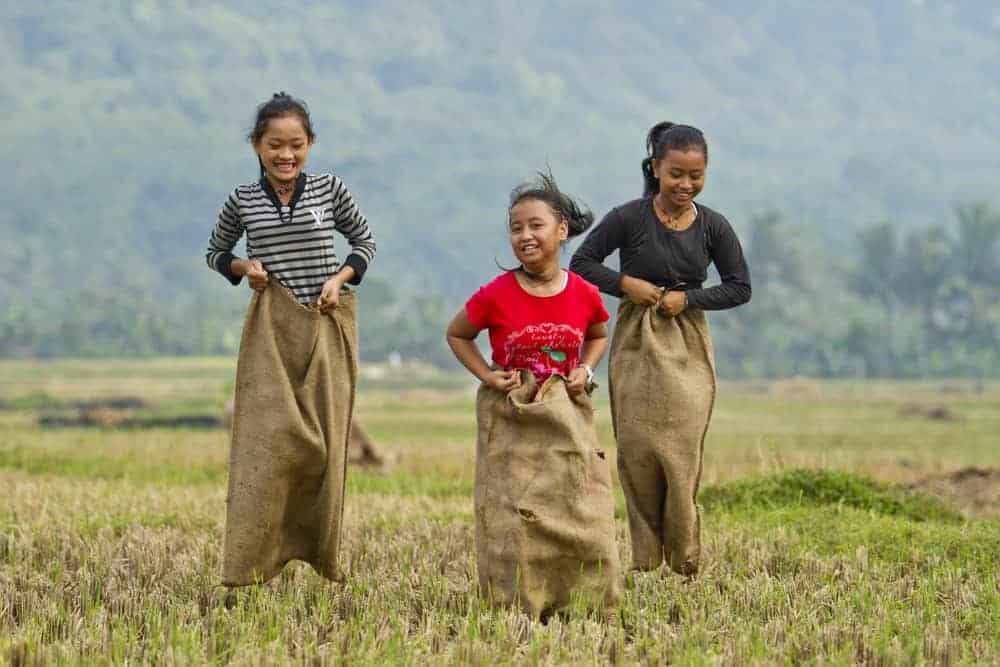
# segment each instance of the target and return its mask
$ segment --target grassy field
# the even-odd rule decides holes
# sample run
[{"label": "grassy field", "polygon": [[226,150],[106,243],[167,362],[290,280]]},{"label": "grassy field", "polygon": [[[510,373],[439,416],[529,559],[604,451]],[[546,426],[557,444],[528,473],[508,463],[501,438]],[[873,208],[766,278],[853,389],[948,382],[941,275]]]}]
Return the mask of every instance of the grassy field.
[{"label": "grassy field", "polygon": [[[248,662],[453,663],[871,663],[999,663],[1000,650],[1000,521],[995,504],[972,501],[959,486],[946,502],[907,490],[908,486],[964,468],[1000,469],[1000,385],[952,383],[723,383],[707,445],[703,492],[705,557],[702,574],[692,582],[663,572],[628,576],[624,601],[615,623],[577,616],[536,625],[513,611],[486,609],[475,594],[472,507],[474,444],[473,385],[465,378],[418,370],[365,369],[356,413],[394,462],[386,471],[349,471],[343,564],[350,577],[336,586],[295,564],[268,585],[249,589],[227,610],[218,583],[225,498],[227,438],[223,429],[39,428],[39,414],[72,413],[76,401],[131,396],[147,400],[138,415],[219,414],[232,382],[233,360],[168,359],[108,362],[0,362],[0,663]],[[597,407],[601,439],[614,451],[604,389]],[[623,501],[618,497],[619,542],[624,563],[630,556]]]}]

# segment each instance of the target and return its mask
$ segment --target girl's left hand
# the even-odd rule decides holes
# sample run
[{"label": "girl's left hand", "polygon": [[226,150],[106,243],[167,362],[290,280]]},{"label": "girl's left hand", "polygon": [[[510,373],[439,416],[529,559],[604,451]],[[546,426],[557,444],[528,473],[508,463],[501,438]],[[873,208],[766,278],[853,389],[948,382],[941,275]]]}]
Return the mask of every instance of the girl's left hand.
[{"label": "girl's left hand", "polygon": [[567,392],[572,396],[580,395],[586,390],[588,379],[588,375],[587,370],[581,367],[577,367],[572,370],[569,375],[567,381]]},{"label": "girl's left hand", "polygon": [[335,277],[326,281],[323,286],[322,291],[317,301],[317,306],[321,312],[326,313],[335,309],[339,302],[339,294],[343,284],[339,279]]},{"label": "girl's left hand", "polygon": [[671,317],[678,315],[686,309],[687,301],[686,293],[682,291],[666,291],[659,302],[658,307],[661,313]]}]

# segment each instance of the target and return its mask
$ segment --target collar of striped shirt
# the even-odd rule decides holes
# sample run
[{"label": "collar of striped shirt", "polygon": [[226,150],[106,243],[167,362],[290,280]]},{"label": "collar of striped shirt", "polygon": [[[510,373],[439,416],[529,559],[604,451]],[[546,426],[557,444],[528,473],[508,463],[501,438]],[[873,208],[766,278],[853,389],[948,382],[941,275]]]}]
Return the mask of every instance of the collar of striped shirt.
[{"label": "collar of striped shirt", "polygon": [[[278,212],[280,217],[284,217],[282,213],[284,205],[280,200],[276,191],[271,183],[266,176],[261,176],[259,183],[263,190]],[[297,178],[295,188],[290,199],[288,204],[289,212],[289,217],[294,215],[295,206],[303,193],[305,188],[307,177],[303,170]]]}]

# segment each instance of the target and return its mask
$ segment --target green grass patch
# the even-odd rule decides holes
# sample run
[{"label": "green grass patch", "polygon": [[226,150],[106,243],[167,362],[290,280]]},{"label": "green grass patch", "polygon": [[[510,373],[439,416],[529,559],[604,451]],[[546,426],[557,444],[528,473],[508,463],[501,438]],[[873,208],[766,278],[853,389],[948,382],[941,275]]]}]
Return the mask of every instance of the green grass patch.
[{"label": "green grass patch", "polygon": [[0,448],[0,468],[7,468],[35,475],[50,475],[107,480],[126,480],[138,482],[176,484],[180,485],[210,483],[220,483],[225,479],[226,471],[222,466],[194,465],[190,463],[173,464],[159,463],[152,465],[133,458],[118,458],[101,456],[100,450],[96,449],[86,454],[67,455],[45,450],[35,450],[24,447],[13,446]]},{"label": "green grass patch", "polygon": [[[188,462],[174,464],[161,462],[151,463],[138,458],[102,456],[99,449],[82,452],[66,453],[20,446],[0,447],[0,467],[30,474],[105,480],[127,480],[133,482],[179,485],[224,484],[228,475],[224,465],[199,465]],[[405,497],[422,496],[441,498],[460,496],[472,497],[474,481],[469,477],[448,477],[400,472],[390,473],[368,472],[362,469],[349,469],[347,477],[347,493],[396,495]]]},{"label": "green grass patch", "polygon": [[42,391],[34,391],[29,393],[2,401],[6,408],[19,410],[33,410],[62,408],[67,402]]},{"label": "green grass patch", "polygon": [[766,477],[748,479],[705,488],[700,495],[700,501],[707,509],[745,512],[764,511],[790,507],[835,505],[916,521],[932,521],[958,523],[964,521],[962,515],[933,497],[910,492],[900,487],[857,475],[833,470],[813,469],[797,469]]}]

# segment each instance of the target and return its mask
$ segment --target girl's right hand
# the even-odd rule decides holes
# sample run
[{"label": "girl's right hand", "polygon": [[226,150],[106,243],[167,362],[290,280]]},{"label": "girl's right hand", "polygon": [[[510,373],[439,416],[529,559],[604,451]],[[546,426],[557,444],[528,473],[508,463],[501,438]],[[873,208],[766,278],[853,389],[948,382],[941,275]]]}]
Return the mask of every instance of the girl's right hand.
[{"label": "girl's right hand", "polygon": [[488,386],[505,394],[521,386],[521,378],[520,371],[516,370],[492,370],[483,381]]},{"label": "girl's right hand", "polygon": [[245,266],[245,275],[248,279],[249,287],[259,292],[263,291],[266,287],[269,281],[268,274],[264,269],[260,260],[247,260]]},{"label": "girl's right hand", "polygon": [[621,290],[628,298],[632,302],[637,305],[644,306],[654,306],[658,304],[663,295],[663,289],[644,280],[630,276],[623,276],[621,283]]}]

